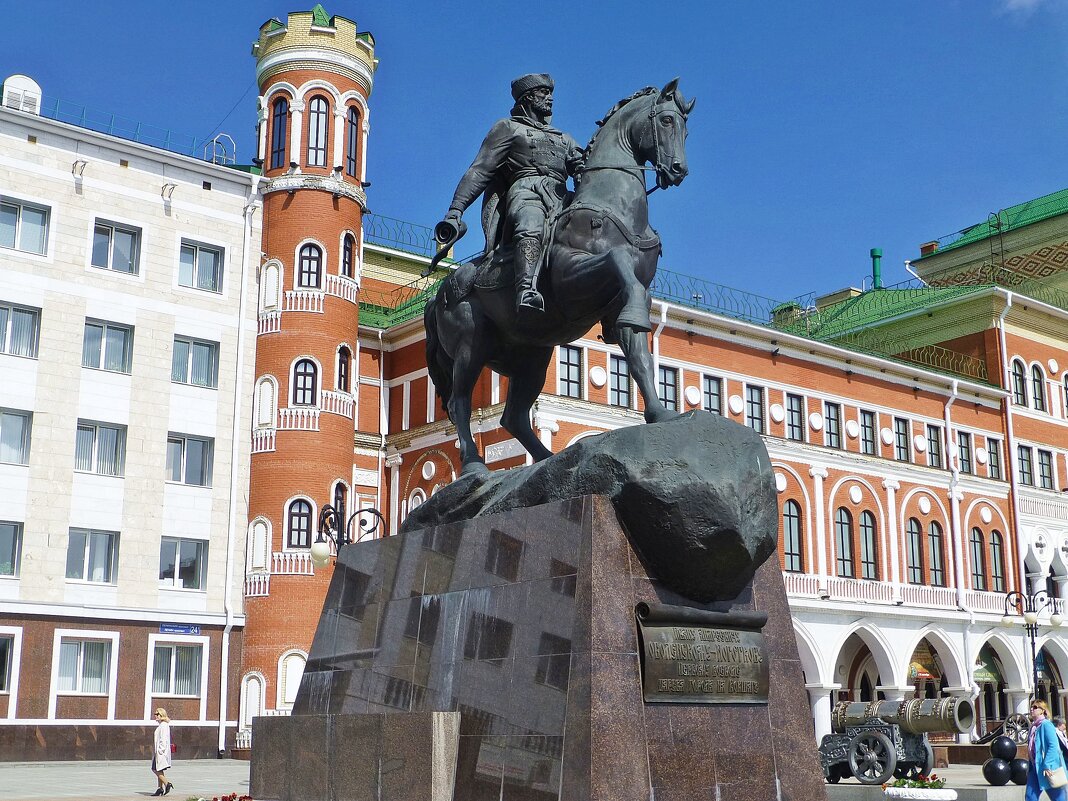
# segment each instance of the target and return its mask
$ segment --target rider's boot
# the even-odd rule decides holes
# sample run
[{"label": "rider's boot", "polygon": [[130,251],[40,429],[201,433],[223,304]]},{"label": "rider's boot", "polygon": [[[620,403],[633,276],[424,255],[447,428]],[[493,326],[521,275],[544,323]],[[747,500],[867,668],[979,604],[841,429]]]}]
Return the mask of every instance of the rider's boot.
[{"label": "rider's boot", "polygon": [[532,237],[526,237],[517,241],[515,247],[516,299],[516,309],[518,314],[544,311],[544,297],[533,287],[541,254],[541,246],[538,240]]}]

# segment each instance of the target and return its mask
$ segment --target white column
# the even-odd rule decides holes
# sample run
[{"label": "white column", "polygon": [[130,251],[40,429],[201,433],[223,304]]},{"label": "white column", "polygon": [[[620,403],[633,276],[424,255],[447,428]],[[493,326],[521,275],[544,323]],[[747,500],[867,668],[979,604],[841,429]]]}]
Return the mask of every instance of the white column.
[{"label": "white column", "polygon": [[897,515],[896,492],[900,487],[900,483],[893,479],[887,479],[882,482],[882,486],[886,492],[887,506],[887,523],[886,534],[888,539],[890,570],[885,577],[895,585],[895,598],[900,598],[900,585],[899,542],[897,524]]},{"label": "white column", "polygon": [[885,700],[892,701],[903,701],[905,697],[914,693],[914,687],[911,686],[901,687],[890,685],[877,685],[875,690],[883,693]]},{"label": "white column", "polygon": [[950,540],[953,545],[954,553],[950,557],[954,563],[954,570],[957,593],[957,605],[963,609],[967,608],[965,600],[965,584],[966,566],[969,562],[969,551],[965,544],[967,540],[961,530],[961,521],[960,504],[963,497],[963,491],[958,488],[952,488],[948,494],[951,514],[951,527],[952,531]]},{"label": "white column", "polygon": [[830,693],[841,688],[841,684],[832,684],[830,685],[806,685],[813,720],[815,740],[817,745],[825,735],[832,733],[831,716],[832,707],[830,697]]},{"label": "white column", "polygon": [[368,118],[368,111],[364,109],[362,126],[363,132],[360,143],[361,152],[360,157],[360,178],[361,182],[366,182],[367,141],[368,141],[370,128]]},{"label": "white column", "polygon": [[[301,161],[301,155],[303,128],[302,122],[305,105],[303,102],[294,101],[291,105],[290,138],[290,163],[299,165]],[[299,171],[299,167],[295,168]]]},{"label": "white column", "polygon": [[1031,692],[1029,688],[1025,687],[1023,688],[1006,688],[1005,693],[1007,697],[1008,705],[1011,714],[1018,713],[1029,717],[1029,705]]},{"label": "white column", "polygon": [[266,162],[267,157],[266,148],[269,111],[266,105],[267,99],[261,95],[258,100],[259,139],[258,146],[258,157],[261,162]]},{"label": "white column", "polygon": [[342,172],[344,167],[345,121],[345,115],[347,110],[345,106],[339,106],[334,109],[334,114],[333,162],[328,166],[333,167],[340,167]]},{"label": "white column", "polygon": [[817,574],[822,577],[828,576],[827,555],[827,541],[826,516],[823,484],[828,475],[827,469],[820,467],[811,467],[808,474],[813,478],[814,514],[816,533]]},{"label": "white column", "polygon": [[400,473],[399,469],[403,460],[401,455],[395,453],[386,457],[385,463],[390,472],[390,510],[389,514],[390,524],[390,532],[395,533],[399,530],[400,490]]},{"label": "white column", "polygon": [[[538,434],[543,445],[550,450],[552,450],[552,435],[559,431],[559,424],[555,419],[543,416],[541,413],[535,412],[534,417],[534,427]],[[528,453],[524,462],[529,465],[533,463],[533,457]]]}]

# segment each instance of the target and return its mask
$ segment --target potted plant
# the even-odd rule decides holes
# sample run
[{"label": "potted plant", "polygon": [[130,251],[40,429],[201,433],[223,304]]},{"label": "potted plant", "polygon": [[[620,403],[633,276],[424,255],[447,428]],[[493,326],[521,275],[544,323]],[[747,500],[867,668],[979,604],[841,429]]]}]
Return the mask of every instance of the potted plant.
[{"label": "potted plant", "polygon": [[920,774],[916,779],[900,778],[893,782],[883,785],[884,796],[889,799],[920,799],[954,801],[957,797],[957,791],[945,788],[946,780],[933,773],[929,775]]}]

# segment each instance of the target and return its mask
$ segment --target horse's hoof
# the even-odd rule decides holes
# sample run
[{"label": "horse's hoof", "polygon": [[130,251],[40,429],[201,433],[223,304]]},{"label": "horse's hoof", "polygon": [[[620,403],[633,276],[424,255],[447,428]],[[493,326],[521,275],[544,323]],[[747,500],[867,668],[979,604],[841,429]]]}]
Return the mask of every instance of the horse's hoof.
[{"label": "horse's hoof", "polygon": [[491,472],[485,463],[481,462],[470,462],[462,467],[460,478],[468,476],[483,475],[487,475]]}]

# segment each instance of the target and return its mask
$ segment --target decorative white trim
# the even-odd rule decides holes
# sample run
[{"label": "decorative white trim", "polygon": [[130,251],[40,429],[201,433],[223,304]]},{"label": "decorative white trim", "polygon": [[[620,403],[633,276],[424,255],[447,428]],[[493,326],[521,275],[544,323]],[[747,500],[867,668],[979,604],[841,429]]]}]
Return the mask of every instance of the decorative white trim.
[{"label": "decorative white trim", "polygon": [[[87,629],[66,629],[56,628],[53,633],[53,642],[49,688],[48,719],[56,720],[56,710],[59,693],[58,688],[58,679],[60,646],[63,639],[82,640],[104,640],[110,643],[108,686],[107,690],[107,720],[113,720],[115,716],[120,633],[115,631]],[[80,696],[85,694],[75,693]]]},{"label": "decorative white trim", "polygon": [[8,687],[8,708],[6,716],[8,720],[15,720],[19,693],[19,685],[21,658],[23,631],[22,627],[0,625],[0,636],[12,635],[12,650],[10,655],[11,659]]},{"label": "decorative white trim", "polygon": [[[152,720],[152,703],[153,695],[152,690],[154,655],[154,648],[158,644],[201,645],[201,654],[198,720],[202,723],[206,721],[208,682],[210,659],[210,640],[208,636],[196,636],[150,633],[148,639],[147,660],[145,676],[144,718],[146,722]],[[187,696],[173,696],[184,700]]]}]

